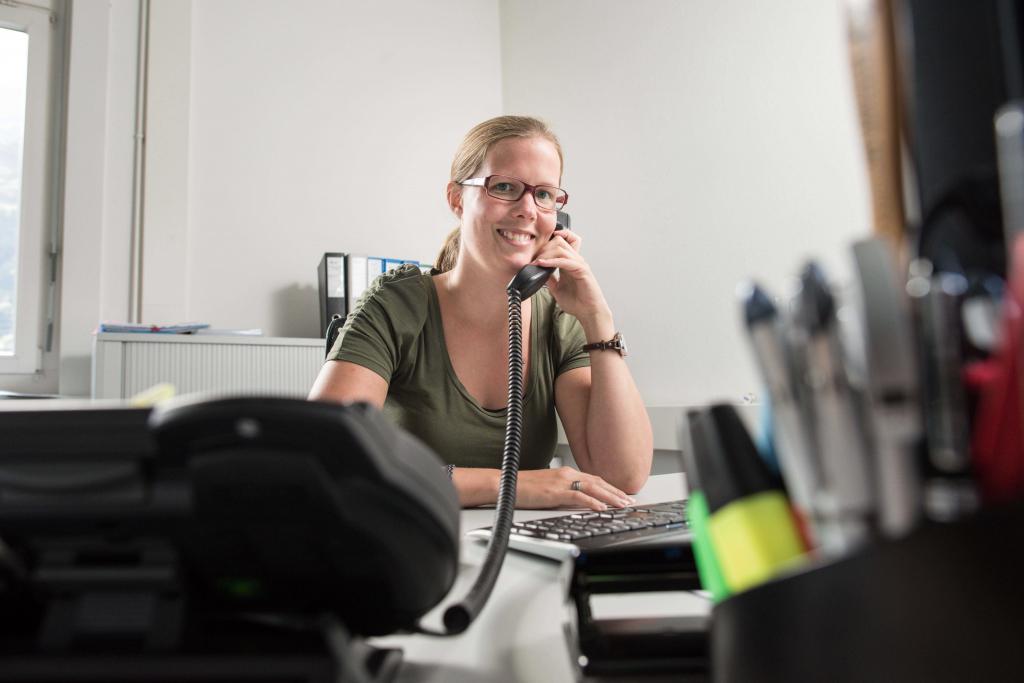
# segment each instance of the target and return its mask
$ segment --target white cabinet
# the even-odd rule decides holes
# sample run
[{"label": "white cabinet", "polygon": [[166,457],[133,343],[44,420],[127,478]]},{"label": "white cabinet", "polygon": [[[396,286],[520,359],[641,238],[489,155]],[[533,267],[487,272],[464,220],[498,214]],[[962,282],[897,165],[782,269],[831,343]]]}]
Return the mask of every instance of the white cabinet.
[{"label": "white cabinet", "polygon": [[237,336],[98,333],[94,339],[92,365],[92,398],[126,398],[164,381],[173,385],[178,395],[200,392],[277,395],[303,397],[307,394],[324,361],[325,345],[323,339],[278,338],[251,336]]}]

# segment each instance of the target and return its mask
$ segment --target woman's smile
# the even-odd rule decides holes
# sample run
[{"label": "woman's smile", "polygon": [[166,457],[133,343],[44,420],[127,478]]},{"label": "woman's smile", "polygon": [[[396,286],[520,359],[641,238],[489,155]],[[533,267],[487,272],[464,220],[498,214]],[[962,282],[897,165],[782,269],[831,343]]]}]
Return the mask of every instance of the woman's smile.
[{"label": "woman's smile", "polygon": [[497,232],[505,241],[517,245],[531,245],[535,238],[532,234],[512,231],[502,229],[498,229]]}]

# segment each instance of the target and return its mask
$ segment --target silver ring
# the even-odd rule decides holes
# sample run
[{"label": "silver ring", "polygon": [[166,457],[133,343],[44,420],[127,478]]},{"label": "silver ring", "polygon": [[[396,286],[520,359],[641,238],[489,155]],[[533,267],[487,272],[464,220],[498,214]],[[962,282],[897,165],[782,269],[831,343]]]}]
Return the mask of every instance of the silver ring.
[{"label": "silver ring", "polygon": [[580,480],[576,480],[571,483],[570,489],[574,491],[581,491],[581,484],[582,482]]}]

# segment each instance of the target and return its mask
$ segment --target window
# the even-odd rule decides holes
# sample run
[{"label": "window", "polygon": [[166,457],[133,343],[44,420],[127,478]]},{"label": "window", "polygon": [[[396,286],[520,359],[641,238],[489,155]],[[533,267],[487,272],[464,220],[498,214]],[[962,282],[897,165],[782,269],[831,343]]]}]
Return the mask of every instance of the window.
[{"label": "window", "polygon": [[24,138],[24,120],[28,51],[28,35],[19,31],[0,27],[0,113],[0,354],[9,356],[14,354],[16,344],[14,339],[17,297],[17,261],[19,236],[22,175],[22,153]]},{"label": "window", "polygon": [[40,368],[44,318],[44,277],[50,274],[44,266],[48,250],[55,241],[54,180],[52,157],[54,125],[52,106],[55,84],[53,51],[57,44],[54,13],[39,4],[28,5],[13,2],[0,5],[0,373],[32,373]]}]

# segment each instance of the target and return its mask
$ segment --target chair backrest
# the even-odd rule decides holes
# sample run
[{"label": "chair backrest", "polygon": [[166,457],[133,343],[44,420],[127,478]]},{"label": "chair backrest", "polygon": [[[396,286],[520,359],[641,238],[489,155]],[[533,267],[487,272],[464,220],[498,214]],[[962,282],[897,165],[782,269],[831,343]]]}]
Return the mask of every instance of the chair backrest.
[{"label": "chair backrest", "polygon": [[338,314],[334,314],[327,327],[325,338],[326,345],[325,348],[325,356],[331,351],[338,334],[345,321],[345,317]]}]

